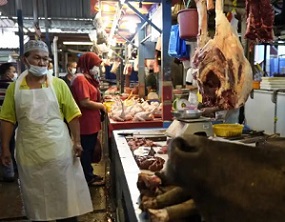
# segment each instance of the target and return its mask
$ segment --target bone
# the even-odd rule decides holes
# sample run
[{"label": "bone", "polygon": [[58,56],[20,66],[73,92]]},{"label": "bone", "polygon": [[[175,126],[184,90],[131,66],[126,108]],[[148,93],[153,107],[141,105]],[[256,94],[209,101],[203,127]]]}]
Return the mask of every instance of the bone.
[{"label": "bone", "polygon": [[207,25],[208,27],[207,16],[207,9],[205,0],[195,0],[198,13],[199,23],[199,29],[197,39],[197,43],[198,49],[202,47],[207,43],[209,39],[208,34],[208,30]]},{"label": "bone", "polygon": [[209,11],[214,9],[215,8],[214,3],[214,1],[212,0],[207,0],[207,10]]}]

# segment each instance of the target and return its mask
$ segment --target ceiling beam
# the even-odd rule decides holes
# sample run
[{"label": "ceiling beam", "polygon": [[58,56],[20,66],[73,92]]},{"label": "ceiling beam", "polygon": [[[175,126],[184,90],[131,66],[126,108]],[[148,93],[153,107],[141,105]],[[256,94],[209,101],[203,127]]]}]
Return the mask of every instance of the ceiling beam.
[{"label": "ceiling beam", "polygon": [[129,7],[131,9],[142,19],[149,24],[160,33],[162,33],[162,30],[157,27],[154,23],[142,14],[132,5],[128,2],[127,3],[127,4]]}]

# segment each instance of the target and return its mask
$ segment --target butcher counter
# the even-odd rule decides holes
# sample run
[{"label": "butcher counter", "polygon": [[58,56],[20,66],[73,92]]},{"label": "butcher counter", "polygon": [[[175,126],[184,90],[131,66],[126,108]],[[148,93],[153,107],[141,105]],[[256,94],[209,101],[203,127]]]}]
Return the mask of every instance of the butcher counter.
[{"label": "butcher counter", "polygon": [[[111,168],[112,192],[115,199],[116,219],[120,222],[134,222],[136,221],[145,222],[149,221],[146,215],[139,208],[139,199],[140,193],[137,187],[137,183],[138,175],[141,171],[137,165],[132,152],[130,148],[124,135],[120,134],[134,133],[132,134],[142,134],[147,131],[155,131],[160,132],[166,129],[160,128],[149,128],[147,129],[141,129],[119,130],[114,130],[113,135],[111,140],[110,149]],[[224,139],[215,137],[214,140],[229,141]],[[234,141],[238,143],[240,142]]]},{"label": "butcher counter", "polygon": [[131,150],[125,137],[119,134],[124,133],[141,133],[145,131],[155,131],[166,130],[162,128],[149,128],[147,129],[116,130],[113,131],[113,136],[111,142],[110,157],[112,165],[111,171],[112,177],[113,190],[112,191],[116,198],[115,202],[116,212],[117,221],[122,222],[132,222],[139,221],[144,222],[148,221],[145,216],[141,211],[138,204],[140,193],[137,187],[136,182],[137,184],[138,175],[141,171],[138,167]]}]

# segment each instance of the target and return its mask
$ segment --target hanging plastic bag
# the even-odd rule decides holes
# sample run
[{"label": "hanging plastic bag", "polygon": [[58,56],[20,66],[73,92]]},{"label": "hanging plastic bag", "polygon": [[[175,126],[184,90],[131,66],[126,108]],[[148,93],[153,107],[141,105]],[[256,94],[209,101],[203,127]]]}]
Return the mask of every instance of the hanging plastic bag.
[{"label": "hanging plastic bag", "polygon": [[120,63],[120,62],[115,61],[115,63],[114,61],[111,69],[110,72],[114,74],[116,74],[118,70]]},{"label": "hanging plastic bag", "polygon": [[179,37],[179,26],[177,25],[172,25],[171,28],[169,43],[168,54],[173,57],[179,56],[178,55],[178,50],[179,42],[179,38],[176,37]]},{"label": "hanging plastic bag", "polygon": [[170,38],[169,43],[168,54],[173,57],[184,60],[185,59],[189,59],[190,55],[190,46],[186,44],[186,41],[180,38],[179,35],[179,25],[173,25],[171,28]]},{"label": "hanging plastic bag", "polygon": [[123,74],[126,75],[131,75],[132,69],[132,64],[131,63],[127,63],[124,68]]}]

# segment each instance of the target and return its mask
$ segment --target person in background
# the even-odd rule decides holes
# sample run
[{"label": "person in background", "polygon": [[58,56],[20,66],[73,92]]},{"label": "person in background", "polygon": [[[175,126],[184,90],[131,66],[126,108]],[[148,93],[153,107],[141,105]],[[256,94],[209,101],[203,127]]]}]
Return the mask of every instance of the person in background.
[{"label": "person in background", "polygon": [[[48,47],[43,41],[35,40],[31,40],[24,45],[24,54],[23,61],[28,69],[19,76],[16,82],[10,84],[7,90],[0,116],[2,131],[2,148],[1,161],[7,167],[11,162],[11,154],[9,150],[9,145],[16,121],[18,123],[18,127],[16,139],[16,159],[18,170],[22,197],[26,214],[29,219],[33,221],[53,221],[76,222],[78,215],[84,214],[93,210],[90,194],[79,159],[82,149],[80,142],[79,119],[81,113],[73,98],[68,86],[61,79],[54,77],[48,73],[49,56]],[[73,142],[70,137],[67,127],[62,118],[67,120],[71,131]]]},{"label": "person in background", "polygon": [[101,97],[99,87],[99,78],[100,74],[99,72],[100,68],[99,67],[102,61],[97,54],[91,52],[87,52],[80,57],[78,63],[78,69],[81,73],[77,74],[71,83],[71,90],[76,101],[82,113],[82,117],[79,119],[80,123],[81,143],[83,148],[83,152],[81,157],[81,161],[87,183],[91,186],[94,185],[101,185],[105,183],[102,177],[93,173],[92,159],[97,141],[98,133],[101,129],[101,112],[105,113],[106,111],[105,107],[101,101]]},{"label": "person in background", "polygon": [[197,99],[198,104],[198,108],[201,107],[202,103],[202,97],[200,93],[199,92],[198,88],[197,81],[194,77],[196,70],[192,68],[190,68],[187,70],[186,77],[186,88],[189,89],[189,96],[188,98],[189,102],[191,100],[191,96],[195,95],[195,96]]},{"label": "person in background", "polygon": [[150,67],[149,68],[148,73],[146,77],[146,81],[147,97],[148,100],[158,100],[159,98],[157,92],[158,87],[157,85],[157,81],[156,74],[154,72],[154,68],[152,64],[148,66]]},{"label": "person in background", "polygon": [[197,81],[193,78],[193,74],[194,70],[193,68],[189,68],[187,71],[186,76],[186,88],[190,90],[189,91],[193,93],[197,93],[198,91]]},{"label": "person in background", "polygon": [[48,72],[50,75],[54,75],[54,68],[53,70],[54,67],[52,62],[49,62],[48,68]]},{"label": "person in background", "polygon": [[75,74],[76,74],[77,64],[76,62],[69,61],[67,64],[67,74],[62,78],[66,83],[70,88],[71,81]]},{"label": "person in background", "polygon": [[[15,66],[11,63],[3,63],[0,67],[0,106],[1,108],[6,94],[6,91],[8,87],[12,82],[16,80],[18,76]],[[5,182],[14,182],[15,180],[15,176],[16,164],[14,158],[15,141],[14,136],[14,131],[10,141],[9,146],[13,161],[7,166],[2,165],[2,173],[3,173],[2,177],[2,181]],[[0,127],[0,132],[1,130],[1,125]],[[0,148],[0,152],[1,154],[1,150]]]}]

